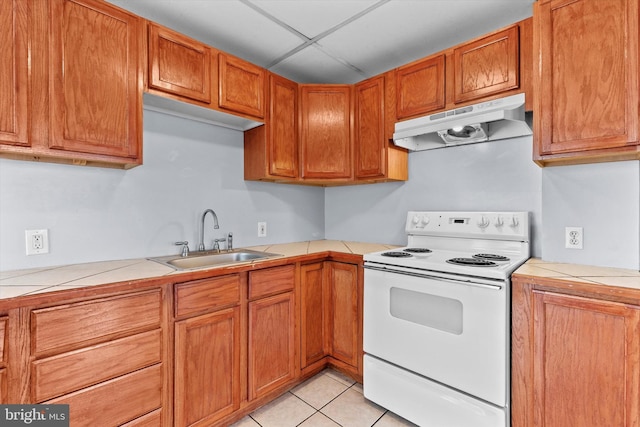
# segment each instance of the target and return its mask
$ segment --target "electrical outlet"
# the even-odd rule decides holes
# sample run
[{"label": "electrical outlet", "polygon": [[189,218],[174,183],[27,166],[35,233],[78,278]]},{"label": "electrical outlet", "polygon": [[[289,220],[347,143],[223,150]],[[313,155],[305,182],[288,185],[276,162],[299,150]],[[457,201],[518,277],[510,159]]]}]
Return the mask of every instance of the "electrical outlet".
[{"label": "electrical outlet", "polygon": [[266,237],[267,235],[267,223],[265,222],[258,222],[258,237]]},{"label": "electrical outlet", "polygon": [[574,249],[583,249],[583,227],[565,227],[565,248]]},{"label": "electrical outlet", "polygon": [[29,255],[42,254],[49,253],[48,229],[42,229],[40,230],[25,230],[26,248],[26,254]]}]

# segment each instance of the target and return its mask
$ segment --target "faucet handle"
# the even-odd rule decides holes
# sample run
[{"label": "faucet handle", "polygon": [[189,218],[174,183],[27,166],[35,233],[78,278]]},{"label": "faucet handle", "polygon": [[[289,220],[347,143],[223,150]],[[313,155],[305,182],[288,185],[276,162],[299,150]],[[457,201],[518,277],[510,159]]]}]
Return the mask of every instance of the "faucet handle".
[{"label": "faucet handle", "polygon": [[180,246],[182,246],[182,251],[181,256],[183,257],[187,257],[189,254],[189,248],[188,246],[189,242],[187,241],[178,241],[180,242],[175,242],[175,245]]},{"label": "faucet handle", "polygon": [[233,233],[231,232],[229,232],[227,236],[227,250],[230,251],[233,249]]}]

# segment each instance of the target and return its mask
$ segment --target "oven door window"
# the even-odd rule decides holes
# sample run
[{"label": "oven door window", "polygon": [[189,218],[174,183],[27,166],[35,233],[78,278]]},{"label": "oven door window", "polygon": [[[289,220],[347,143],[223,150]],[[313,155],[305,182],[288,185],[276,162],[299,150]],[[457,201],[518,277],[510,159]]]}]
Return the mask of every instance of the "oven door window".
[{"label": "oven door window", "polygon": [[390,312],[393,317],[453,334],[460,335],[463,331],[463,305],[459,300],[421,292],[417,292],[395,287],[390,288]]}]

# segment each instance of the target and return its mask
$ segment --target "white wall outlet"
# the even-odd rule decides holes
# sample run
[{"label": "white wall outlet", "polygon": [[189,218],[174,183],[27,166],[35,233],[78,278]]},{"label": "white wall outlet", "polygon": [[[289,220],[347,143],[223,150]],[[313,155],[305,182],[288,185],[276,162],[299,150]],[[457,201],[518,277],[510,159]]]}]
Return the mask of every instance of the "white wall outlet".
[{"label": "white wall outlet", "polygon": [[25,230],[26,246],[26,255],[44,254],[49,252],[48,229],[42,229],[40,230]]},{"label": "white wall outlet", "polygon": [[583,227],[565,227],[565,248],[574,249],[583,249]]},{"label": "white wall outlet", "polygon": [[258,222],[258,237],[266,237],[267,235],[267,223],[265,222]]}]

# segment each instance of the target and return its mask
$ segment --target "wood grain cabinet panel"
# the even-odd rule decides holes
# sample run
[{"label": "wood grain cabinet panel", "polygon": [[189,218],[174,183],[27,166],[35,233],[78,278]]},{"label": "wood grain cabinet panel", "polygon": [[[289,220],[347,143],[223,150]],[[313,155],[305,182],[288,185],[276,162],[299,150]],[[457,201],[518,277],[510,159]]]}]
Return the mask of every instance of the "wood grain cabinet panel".
[{"label": "wood grain cabinet panel", "polygon": [[177,284],[175,286],[175,315],[177,318],[218,310],[227,306],[239,304],[240,300],[240,292],[241,280],[239,275],[235,274]]},{"label": "wood grain cabinet panel", "polygon": [[534,3],[534,47],[539,63],[534,69],[534,87],[536,95],[534,109],[534,157],[540,164],[555,163],[581,163],[637,157],[638,130],[639,122],[638,111],[639,81],[638,56],[639,19],[638,0],[611,0],[604,2],[593,0],[557,0]]},{"label": "wood grain cabinet panel", "polygon": [[544,280],[536,280],[531,283],[524,279],[516,279],[513,284],[512,357],[512,427],[531,427],[535,426],[558,427],[577,425],[588,427],[611,426],[636,426],[640,421],[640,305],[611,301],[617,295],[602,290],[602,299],[568,294],[563,292],[581,293],[579,283],[572,282],[566,289]]},{"label": "wood grain cabinet panel", "polygon": [[296,372],[295,307],[295,300],[293,291],[249,302],[249,318],[248,375],[249,400],[254,400],[282,386],[295,378]]},{"label": "wood grain cabinet panel", "polygon": [[141,157],[141,118],[142,98],[141,35],[142,27],[140,18],[98,0],[50,0],[50,59],[49,76],[51,86],[49,148],[60,150],[133,159]]},{"label": "wood grain cabinet panel", "polygon": [[0,404],[6,404],[10,403],[8,399],[8,382],[7,384],[8,378],[7,374],[7,370],[6,368],[4,369],[0,369]]},{"label": "wood grain cabinet panel", "polygon": [[175,327],[175,363],[174,404],[175,426],[181,426],[210,425],[240,408],[240,362],[241,358],[240,341],[240,307],[234,307],[176,322]]},{"label": "wood grain cabinet panel", "polygon": [[396,120],[395,115],[395,76],[393,72],[389,72],[358,83],[354,86],[355,108],[354,120],[355,132],[355,179],[360,180],[372,181],[381,180],[408,180],[407,151],[392,144],[392,137]]},{"label": "wood grain cabinet panel", "polygon": [[268,115],[265,125],[244,132],[244,180],[252,180],[283,181],[294,180],[299,177],[298,144],[298,84],[277,75],[269,73],[269,100]]},{"label": "wood grain cabinet panel", "polygon": [[396,108],[396,115],[399,120],[413,117],[440,109],[445,108],[445,54],[439,54],[403,66],[396,69],[396,95],[397,99]]},{"label": "wood grain cabinet panel", "polygon": [[197,100],[206,103],[211,103],[211,50],[205,45],[169,29],[150,23],[149,28],[148,50],[149,58],[149,87],[180,96]]},{"label": "wood grain cabinet panel", "polygon": [[301,85],[300,89],[301,103],[301,137],[302,179],[350,179],[353,174],[352,162],[353,150],[351,131],[351,85]]},{"label": "wood grain cabinet panel", "polygon": [[127,335],[160,327],[162,316],[161,307],[162,297],[161,290],[154,290],[144,292],[77,303],[34,310],[31,315],[32,341],[32,353],[36,356],[40,356],[85,347],[92,344]]},{"label": "wood grain cabinet panel", "polygon": [[28,99],[28,77],[29,73],[28,64],[28,45],[27,20],[28,2],[23,0],[5,0],[0,3],[0,144],[5,144],[25,146],[29,146],[28,129],[29,118]]},{"label": "wood grain cabinet panel", "polygon": [[300,319],[301,341],[301,366],[303,370],[314,363],[319,361],[329,354],[328,329],[329,314],[327,309],[329,301],[328,296],[328,284],[325,278],[324,262],[301,265],[301,282],[300,286],[301,298]]},{"label": "wood grain cabinet panel", "polygon": [[127,423],[122,425],[122,427],[155,427],[163,425],[162,422],[162,411],[163,410],[159,409],[144,415]]},{"label": "wood grain cabinet panel", "polygon": [[8,340],[8,321],[9,323],[8,317],[0,317],[0,367],[7,367]]},{"label": "wood grain cabinet panel", "polygon": [[288,291],[293,290],[295,285],[295,264],[257,270],[249,273],[249,290],[248,294],[250,300]]},{"label": "wood grain cabinet panel", "polygon": [[331,356],[354,367],[359,366],[359,360],[361,345],[361,319],[359,315],[358,266],[350,264],[335,262],[327,262],[330,291],[330,301],[329,308]]},{"label": "wood grain cabinet panel", "polygon": [[[163,378],[161,365],[158,364],[70,394],[44,402],[46,404],[68,404],[70,409],[70,418],[74,427],[92,427],[106,425],[120,425],[155,410],[161,406],[162,396]],[[116,395],[118,400],[113,400]]]},{"label": "wood grain cabinet panel", "polygon": [[219,70],[219,99],[218,103],[221,108],[252,116],[259,119],[265,118],[265,91],[266,71],[262,68],[233,56],[221,52],[218,54]]},{"label": "wood grain cabinet panel", "polygon": [[120,339],[40,360],[34,361],[32,365],[32,393],[36,402],[40,402],[87,387],[148,366],[161,362],[162,340],[160,329]]},{"label": "wood grain cabinet panel", "polygon": [[461,103],[518,88],[520,79],[519,66],[519,28],[517,24],[510,28],[456,48],[453,53],[454,81],[454,103]]}]

